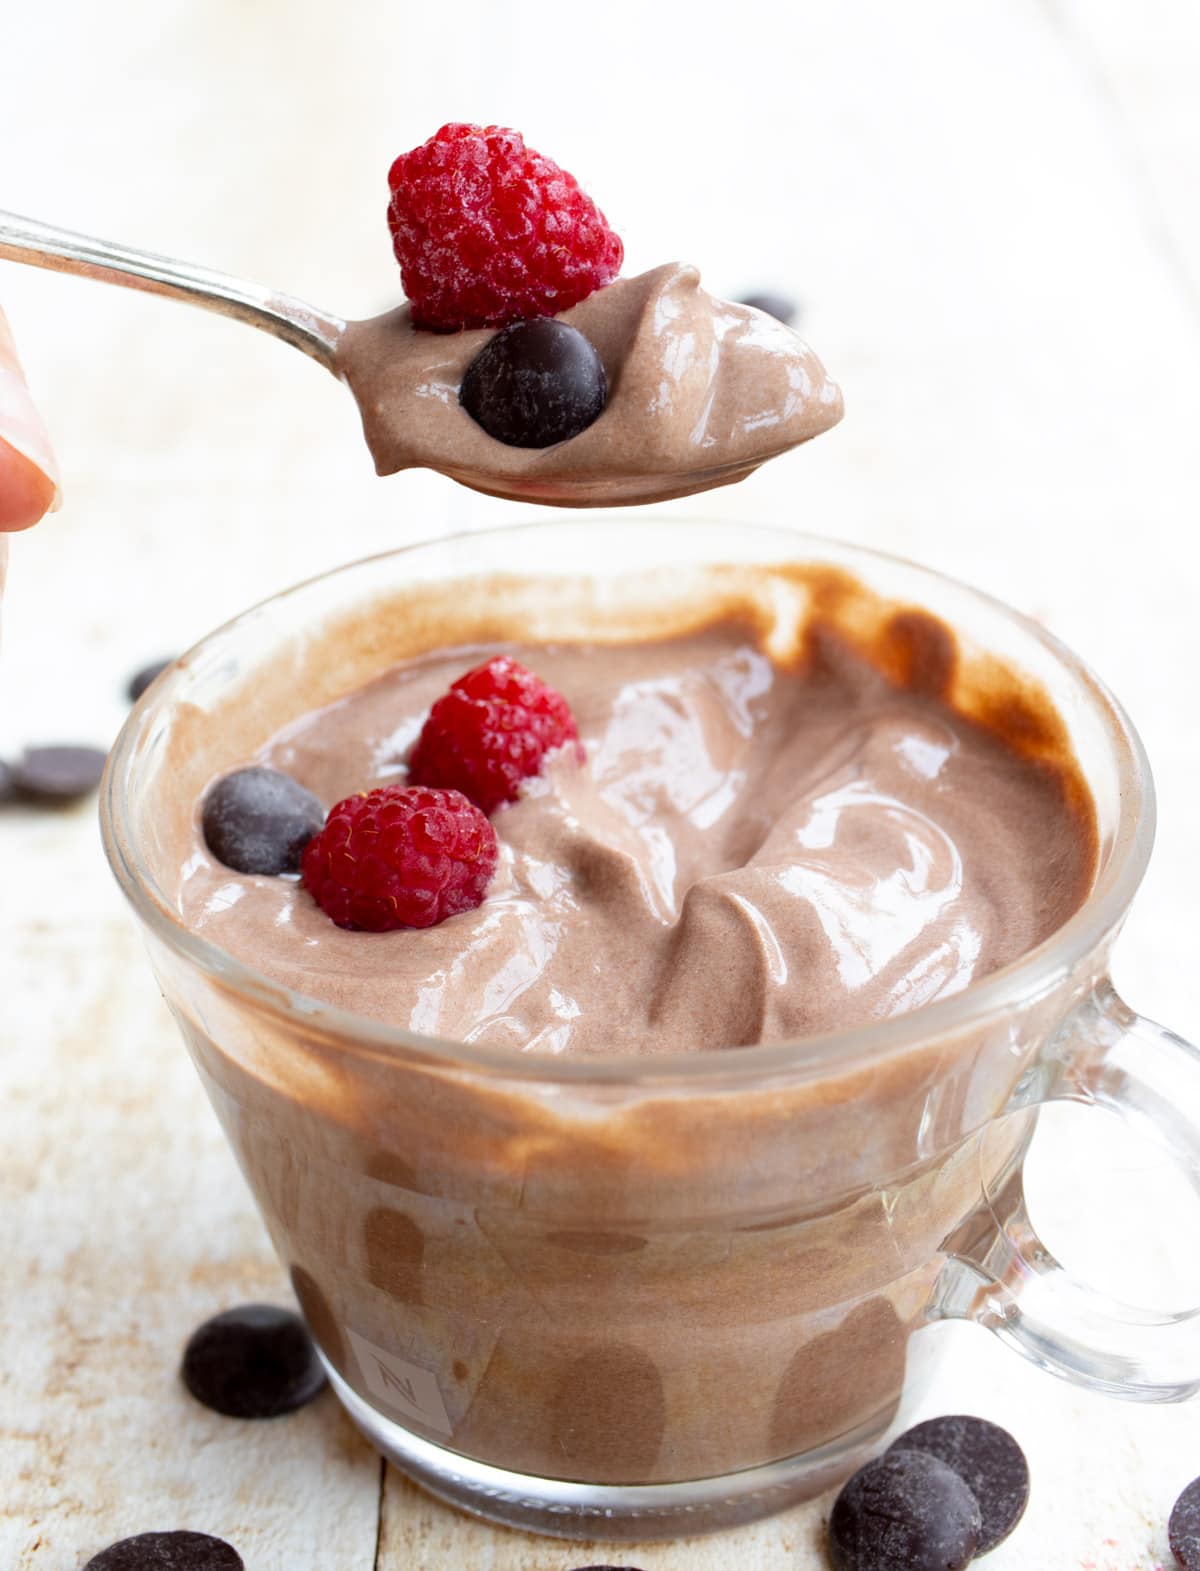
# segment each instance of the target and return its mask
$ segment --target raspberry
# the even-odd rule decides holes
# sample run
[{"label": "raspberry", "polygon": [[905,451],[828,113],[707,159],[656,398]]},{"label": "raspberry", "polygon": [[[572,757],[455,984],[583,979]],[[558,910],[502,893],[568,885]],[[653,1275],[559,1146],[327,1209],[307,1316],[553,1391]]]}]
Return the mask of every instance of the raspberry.
[{"label": "raspberry", "polygon": [[332,807],[323,829],[310,840],[302,855],[302,882],[329,917],[340,927],[378,932],[433,926],[450,916],[480,906],[499,857],[495,833],[486,817],[458,791],[388,785],[346,798]]},{"label": "raspberry", "polygon": [[515,800],[522,780],[539,772],[547,752],[579,737],[575,721],[563,696],[510,656],[498,655],[465,674],[433,705],[409,760],[409,779],[415,783],[456,788],[489,814],[503,802]]},{"label": "raspberry", "polygon": [[527,148],[519,133],[502,127],[450,122],[425,143],[394,161],[387,177],[391,194],[388,221],[414,326],[441,331],[497,326],[540,315],[556,316],[617,277],[623,257],[623,243],[573,177],[549,159]]}]

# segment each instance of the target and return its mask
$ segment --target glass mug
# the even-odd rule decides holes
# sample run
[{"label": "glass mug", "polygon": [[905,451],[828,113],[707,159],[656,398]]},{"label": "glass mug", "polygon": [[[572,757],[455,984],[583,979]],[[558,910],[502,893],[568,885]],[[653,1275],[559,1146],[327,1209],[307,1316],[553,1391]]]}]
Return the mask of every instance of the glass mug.
[{"label": "glass mug", "polygon": [[[1035,625],[983,595],[903,561],[778,529],[624,517],[548,522],[420,544],[333,572],[272,599],[205,639],[160,679],[130,717],[111,755],[101,807],[107,855],[144,928],[153,967],[291,1280],[339,1399],[376,1447],[440,1498],[503,1523],[571,1537],[646,1538],[700,1532],[765,1515],[832,1485],[861,1462],[892,1420],[905,1387],[907,1340],[930,1320],[963,1317],[990,1327],[1039,1365],[1082,1384],[1145,1400],[1176,1400],[1200,1389],[1200,1313],[1156,1314],[1103,1299],[1069,1276],[1037,1238],[1023,1203],[1021,1167],[1039,1104],[1064,1097],[1114,1111],[1154,1132],[1186,1169],[1200,1172],[1200,1053],[1122,1005],[1107,979],[1110,948],[1146,866],[1153,834],[1153,788],[1139,739],[1112,697],[1071,653]],[[812,617],[828,616],[886,672],[992,708],[1030,752],[1070,749],[1094,800],[1099,839],[1095,883],[1081,908],[1041,946],[964,991],[907,1014],[795,1043],[667,1057],[560,1058],[426,1038],[290,993],[182,926],[173,893],[201,791],[213,776],[246,760],[271,733],[423,649],[497,639],[615,641],[702,624],[718,602],[753,622],[768,649],[798,642]]]}]

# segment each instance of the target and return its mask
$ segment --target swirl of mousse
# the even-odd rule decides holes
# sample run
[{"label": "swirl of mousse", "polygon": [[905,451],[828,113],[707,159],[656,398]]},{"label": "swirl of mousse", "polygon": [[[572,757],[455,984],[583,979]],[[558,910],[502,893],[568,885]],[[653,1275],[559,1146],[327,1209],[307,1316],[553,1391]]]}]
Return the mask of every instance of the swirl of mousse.
[{"label": "swirl of mousse", "polygon": [[[892,685],[864,661],[831,647],[811,671],[782,668],[739,625],[719,624],[684,637],[619,645],[549,645],[517,652],[557,691],[569,694],[587,759],[562,746],[493,818],[499,861],[481,905],[428,929],[368,935],[340,930],[295,882],[229,872],[195,839],[178,898],[187,925],[281,984],[358,1013],[442,1037],[549,1053],[675,1053],[785,1040],[903,1013],[968,986],[1038,944],[1078,906],[1090,882],[1094,843],[1061,780],[929,695]],[[258,762],[293,775],[323,801],[405,777],[425,715],[479,650],[447,650],[407,662],[281,732],[262,748]]]},{"label": "swirl of mousse", "polygon": [[541,448],[510,446],[491,437],[460,404],[460,392],[466,372],[495,334],[491,328],[439,335],[414,326],[410,306],[348,325],[339,349],[337,367],[359,405],[366,439],[380,476],[415,467],[429,467],[470,488],[511,499],[571,506],[637,504],[679,497],[743,479],[762,463],[832,428],[844,412],[841,393],[813,352],[792,330],[759,310],[719,300],[702,289],[696,267],[670,262],[630,279],[618,279],[552,319],[579,330],[599,354],[607,384],[607,403],[599,417],[574,437]]}]

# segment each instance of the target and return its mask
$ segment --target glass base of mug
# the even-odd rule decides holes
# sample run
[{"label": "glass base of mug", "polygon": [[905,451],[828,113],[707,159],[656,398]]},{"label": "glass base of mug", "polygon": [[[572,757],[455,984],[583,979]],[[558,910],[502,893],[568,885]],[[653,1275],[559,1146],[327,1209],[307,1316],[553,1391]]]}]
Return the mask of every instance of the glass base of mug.
[{"label": "glass base of mug", "polygon": [[418,1436],[363,1400],[323,1357],[332,1388],[356,1426],[381,1454],[429,1493],[458,1509],[506,1526],[564,1539],[630,1541],[677,1538],[718,1531],[767,1517],[813,1497],[844,1480],[874,1452],[896,1413],[892,1407],[825,1447],[724,1476],[647,1486],[590,1484],[517,1473],[472,1459]]}]

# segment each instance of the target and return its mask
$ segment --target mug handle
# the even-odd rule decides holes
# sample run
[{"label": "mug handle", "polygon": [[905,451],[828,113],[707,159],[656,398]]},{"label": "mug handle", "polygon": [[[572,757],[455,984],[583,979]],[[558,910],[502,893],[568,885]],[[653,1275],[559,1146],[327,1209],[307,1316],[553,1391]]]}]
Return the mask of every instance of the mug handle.
[{"label": "mug handle", "polygon": [[[1042,1243],[1028,1216],[1019,1161],[990,1192],[985,1182],[981,1205],[942,1247],[948,1258],[936,1284],[929,1312],[931,1319],[965,1319],[987,1327],[1039,1367],[1083,1386],[1137,1401],[1180,1401],[1200,1391],[1200,1306],[1175,1313],[1145,1311],[1105,1296],[1075,1280]],[[1019,1084],[1007,1111],[1013,1113],[1059,1099],[1113,1111],[1168,1152],[1200,1187],[1200,1051],[1171,1032],[1129,1010],[1106,978],[1066,1017],[1045,1052]]]}]

